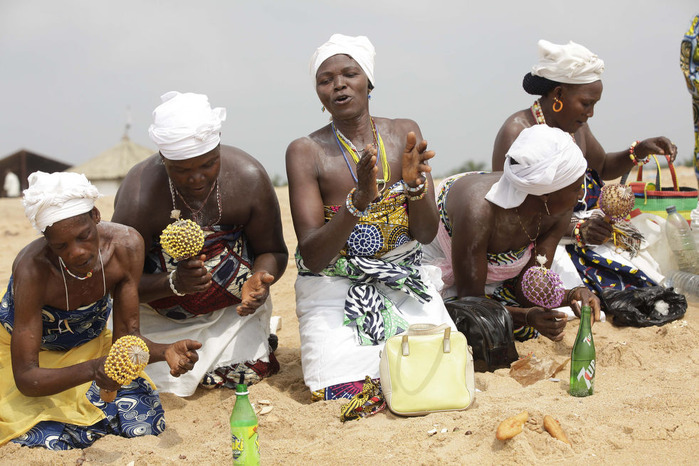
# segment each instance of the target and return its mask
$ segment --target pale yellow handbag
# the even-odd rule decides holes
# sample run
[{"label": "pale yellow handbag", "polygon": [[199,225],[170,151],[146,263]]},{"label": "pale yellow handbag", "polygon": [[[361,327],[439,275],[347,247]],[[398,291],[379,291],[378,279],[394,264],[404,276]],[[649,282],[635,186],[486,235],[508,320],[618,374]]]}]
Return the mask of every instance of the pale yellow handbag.
[{"label": "pale yellow handbag", "polygon": [[467,409],[473,403],[475,391],[474,371],[472,353],[464,334],[452,329],[449,325],[417,324],[410,326],[407,332],[396,335],[388,339],[381,353],[380,376],[382,390],[388,406],[393,413],[405,416],[414,416],[435,412]]}]

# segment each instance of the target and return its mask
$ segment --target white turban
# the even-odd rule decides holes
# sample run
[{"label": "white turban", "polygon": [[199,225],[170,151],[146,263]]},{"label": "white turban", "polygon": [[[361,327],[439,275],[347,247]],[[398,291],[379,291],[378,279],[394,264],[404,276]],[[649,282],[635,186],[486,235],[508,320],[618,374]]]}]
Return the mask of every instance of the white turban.
[{"label": "white turban", "polygon": [[190,93],[180,93],[176,91],[171,91],[161,96],[162,103],[153,112],[153,123],[149,129],[149,135],[158,147],[161,154],[166,158],[172,160],[184,160],[202,155],[214,149],[220,142],[221,122],[226,120],[226,109],[219,107],[212,109],[206,95]]},{"label": "white turban", "polygon": [[499,181],[494,184],[484,198],[503,208],[508,209],[521,205],[527,195],[542,195],[551,193],[570,185],[583,175],[587,167],[587,161],[571,136],[559,129],[543,124],[524,129],[513,143],[507,153],[504,168],[504,172]]},{"label": "white turban", "polygon": [[24,192],[23,204],[27,218],[38,231],[43,233],[46,228],[57,222],[91,211],[95,204],[95,200],[101,196],[97,188],[88,181],[84,174],[68,172],[47,173],[38,171],[31,174],[28,179],[29,187]]},{"label": "white turban", "polygon": [[335,34],[330,37],[329,41],[320,46],[315,52],[311,58],[310,67],[311,76],[315,85],[317,72],[323,62],[327,59],[335,55],[344,54],[351,56],[359,65],[367,76],[370,83],[375,87],[374,72],[374,68],[375,48],[366,36],[359,36],[355,37],[339,34]]},{"label": "white turban", "polygon": [[604,61],[585,47],[572,41],[565,45],[554,44],[545,40],[539,40],[538,44],[539,52],[539,62],[532,68],[531,75],[539,76],[556,82],[570,84],[587,84],[600,80],[604,67]]}]

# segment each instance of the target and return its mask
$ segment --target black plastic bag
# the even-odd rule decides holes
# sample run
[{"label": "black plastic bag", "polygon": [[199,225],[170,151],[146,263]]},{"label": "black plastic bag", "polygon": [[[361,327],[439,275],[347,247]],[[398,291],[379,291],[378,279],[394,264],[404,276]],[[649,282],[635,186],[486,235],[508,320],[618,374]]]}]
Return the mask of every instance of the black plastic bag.
[{"label": "black plastic bag", "polygon": [[683,317],[687,308],[686,297],[675,292],[673,288],[667,288],[660,286],[652,286],[641,288],[631,288],[623,290],[619,290],[612,288],[607,288],[603,290],[601,298],[606,313],[613,316],[613,324],[619,326],[632,326],[637,327],[660,326]]},{"label": "black plastic bag", "polygon": [[513,335],[513,320],[508,310],[500,303],[492,299],[481,297],[465,297],[457,300],[445,302],[447,310],[459,331],[465,335],[469,346],[471,346],[474,362],[474,370],[478,372],[494,371],[499,368],[509,368],[511,363],[519,358],[515,347]]}]

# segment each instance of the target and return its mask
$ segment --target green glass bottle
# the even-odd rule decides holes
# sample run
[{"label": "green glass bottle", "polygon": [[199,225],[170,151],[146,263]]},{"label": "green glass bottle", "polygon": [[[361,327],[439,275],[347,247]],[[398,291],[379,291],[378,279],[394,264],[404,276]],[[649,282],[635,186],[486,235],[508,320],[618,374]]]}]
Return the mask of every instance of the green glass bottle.
[{"label": "green glass bottle", "polygon": [[569,393],[574,396],[581,397],[592,395],[594,391],[594,383],[596,360],[596,355],[593,338],[591,330],[591,307],[587,305],[583,305],[581,309],[580,324],[578,332],[572,349],[571,360],[570,386]]},{"label": "green glass bottle", "polygon": [[241,383],[236,386],[236,401],[230,417],[230,423],[232,444],[233,464],[238,465],[260,465],[260,457],[258,433],[258,419],[248,398],[248,390],[247,386],[244,382],[243,376],[241,376]]}]

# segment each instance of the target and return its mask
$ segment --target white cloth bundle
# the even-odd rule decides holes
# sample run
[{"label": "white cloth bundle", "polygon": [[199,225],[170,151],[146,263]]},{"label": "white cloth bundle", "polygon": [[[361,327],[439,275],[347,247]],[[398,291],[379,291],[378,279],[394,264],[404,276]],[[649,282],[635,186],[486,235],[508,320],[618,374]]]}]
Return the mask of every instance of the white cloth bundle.
[{"label": "white cloth bundle", "polygon": [[34,227],[41,233],[48,227],[59,221],[92,211],[95,204],[95,200],[101,196],[97,188],[88,181],[84,174],[65,172],[47,173],[38,171],[31,174],[28,178],[29,186],[24,192],[23,204],[25,209],[25,214]]},{"label": "white cloth bundle", "polygon": [[532,67],[531,75],[543,77],[556,82],[570,84],[587,84],[600,80],[604,67],[604,61],[585,47],[572,41],[564,45],[554,44],[545,40],[538,40],[539,62]]},{"label": "white cloth bundle", "polygon": [[549,194],[570,185],[583,175],[587,167],[587,161],[569,133],[541,124],[524,129],[513,143],[507,153],[503,173],[499,181],[494,184],[486,195],[486,199],[503,208],[507,209],[519,206],[529,194],[536,195]]},{"label": "white cloth bundle", "polygon": [[333,34],[330,39],[316,50],[311,59],[310,66],[310,71],[314,86],[316,82],[316,75],[319,68],[325,60],[335,55],[344,54],[351,56],[359,65],[367,76],[371,84],[375,87],[374,71],[375,48],[366,36],[359,36],[355,37],[338,34]]},{"label": "white cloth bundle", "polygon": [[212,109],[206,95],[171,91],[161,96],[162,103],[153,112],[153,123],[149,129],[149,135],[164,157],[171,160],[184,160],[202,155],[214,149],[220,142],[220,132],[222,123],[226,118],[226,109],[221,107]]}]

